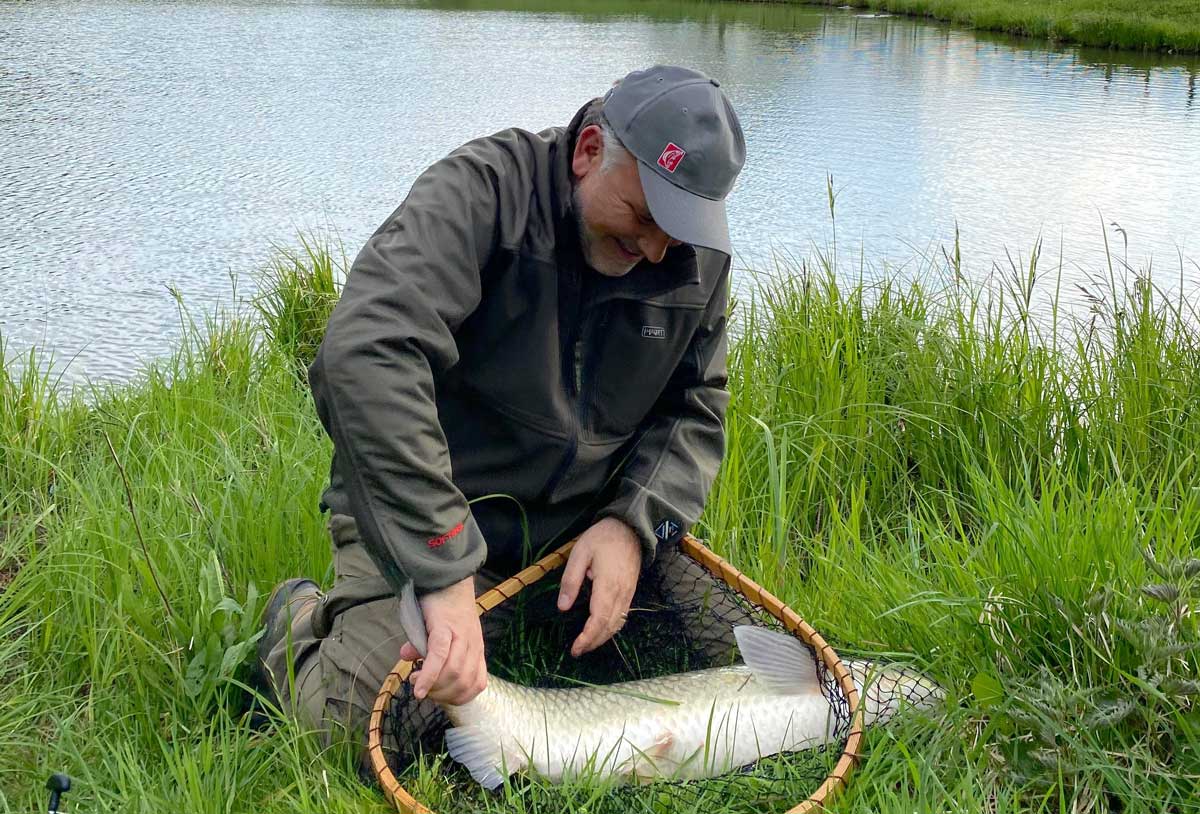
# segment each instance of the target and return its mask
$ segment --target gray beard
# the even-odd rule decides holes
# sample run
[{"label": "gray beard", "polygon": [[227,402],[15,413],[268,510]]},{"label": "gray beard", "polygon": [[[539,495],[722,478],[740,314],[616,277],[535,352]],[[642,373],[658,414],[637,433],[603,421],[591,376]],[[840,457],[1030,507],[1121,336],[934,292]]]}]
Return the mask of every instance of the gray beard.
[{"label": "gray beard", "polygon": [[632,271],[633,265],[617,270],[602,268],[596,262],[594,256],[594,246],[598,239],[582,218],[582,207],[577,186],[572,192],[572,214],[574,218],[583,256],[588,267],[602,275],[610,277],[620,277]]},{"label": "gray beard", "polygon": [[588,266],[594,269],[592,254],[593,235],[586,225],[582,217],[582,206],[577,186],[572,192],[572,215],[575,221],[577,233],[582,253]]}]

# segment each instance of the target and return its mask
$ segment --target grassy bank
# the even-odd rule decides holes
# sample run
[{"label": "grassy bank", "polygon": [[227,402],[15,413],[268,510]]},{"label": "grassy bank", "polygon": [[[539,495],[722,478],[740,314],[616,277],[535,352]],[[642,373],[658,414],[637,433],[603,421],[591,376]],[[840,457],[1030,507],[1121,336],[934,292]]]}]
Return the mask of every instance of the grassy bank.
[{"label": "grassy bank", "polygon": [[819,4],[837,6],[845,5],[934,18],[966,26],[1030,37],[1077,43],[1087,46],[1182,53],[1200,53],[1200,6],[1190,0],[1155,0],[1148,2],[1133,0],[1044,0],[1040,3],[1024,0],[816,0]]},{"label": "grassy bank", "polygon": [[[1200,528],[1200,339],[1194,315],[1142,285],[1092,290],[1094,309],[1084,322],[1043,327],[1020,310],[1038,281],[990,294],[957,286],[843,285],[820,260],[736,303],[727,458],[699,531],[718,550],[789,602],[846,653],[888,653],[922,666],[949,688],[945,715],[872,733],[866,762],[837,811],[1195,811],[1200,773],[1196,604],[1200,564],[1194,555]],[[64,770],[78,779],[69,810],[100,812],[385,812],[379,793],[359,783],[347,749],[323,754],[313,739],[286,721],[256,734],[242,715],[241,663],[254,639],[259,590],[296,573],[329,580],[329,553],[317,503],[331,452],[295,370],[312,349],[333,296],[328,254],[317,250],[280,263],[261,315],[209,319],[174,357],[131,384],[91,393],[89,404],[56,395],[35,364],[0,379],[0,812],[39,811],[47,773]],[[490,801],[496,810],[521,810],[517,800]]]}]

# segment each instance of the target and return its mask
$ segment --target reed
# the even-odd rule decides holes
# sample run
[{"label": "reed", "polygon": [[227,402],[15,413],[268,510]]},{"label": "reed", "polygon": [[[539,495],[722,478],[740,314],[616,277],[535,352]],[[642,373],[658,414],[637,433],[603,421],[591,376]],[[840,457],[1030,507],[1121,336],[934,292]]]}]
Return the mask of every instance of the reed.
[{"label": "reed", "polygon": [[1019,0],[845,0],[800,0],[821,5],[850,6],[933,18],[975,28],[1043,39],[1076,43],[1094,47],[1195,54],[1200,52],[1200,8],[1188,0],[1161,0],[1149,4],[1132,0],[1046,0],[1036,3]]},{"label": "reed", "polygon": [[[867,760],[837,811],[991,810],[1028,811],[1185,810],[1196,798],[1200,764],[1196,606],[1200,528],[1200,333],[1189,303],[1104,270],[1083,314],[1033,311],[1029,302],[1054,298],[1055,279],[1034,266],[994,286],[968,286],[949,262],[920,285],[857,282],[830,251],[761,279],[734,303],[727,457],[697,534],[804,615],[843,652],[906,659],[939,679],[952,693],[946,714],[871,733]],[[386,812],[378,792],[361,784],[351,749],[324,751],[292,722],[253,732],[243,714],[245,662],[263,592],[288,575],[332,578],[319,503],[331,452],[298,374],[333,300],[338,265],[328,247],[309,241],[307,250],[277,263],[253,319],[214,314],[194,324],[175,353],[127,384],[67,395],[55,388],[38,356],[0,362],[0,756],[0,811],[40,811],[42,782],[51,770],[76,777],[70,811]],[[536,794],[480,802],[494,810],[538,810]],[[413,782],[436,802],[440,776],[432,760]],[[581,805],[604,790],[580,790]]]}]

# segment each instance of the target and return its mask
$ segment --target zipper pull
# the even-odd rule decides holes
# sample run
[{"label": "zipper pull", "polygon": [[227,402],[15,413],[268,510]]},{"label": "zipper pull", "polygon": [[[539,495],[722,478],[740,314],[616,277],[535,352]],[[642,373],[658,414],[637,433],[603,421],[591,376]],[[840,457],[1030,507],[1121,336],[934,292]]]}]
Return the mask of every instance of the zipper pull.
[{"label": "zipper pull", "polygon": [[575,395],[578,396],[581,392],[582,387],[583,345],[582,339],[578,339],[574,344],[574,385]]}]

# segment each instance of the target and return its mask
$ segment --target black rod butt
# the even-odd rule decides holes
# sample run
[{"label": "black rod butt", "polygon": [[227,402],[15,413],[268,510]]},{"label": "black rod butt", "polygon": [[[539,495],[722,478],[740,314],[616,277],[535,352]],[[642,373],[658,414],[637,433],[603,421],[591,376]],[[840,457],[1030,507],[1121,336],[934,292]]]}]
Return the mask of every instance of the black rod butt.
[{"label": "black rod butt", "polygon": [[67,775],[60,773],[53,773],[46,782],[46,788],[50,793],[49,805],[48,810],[49,814],[57,814],[60,800],[62,794],[70,790],[71,786],[71,780]]}]

